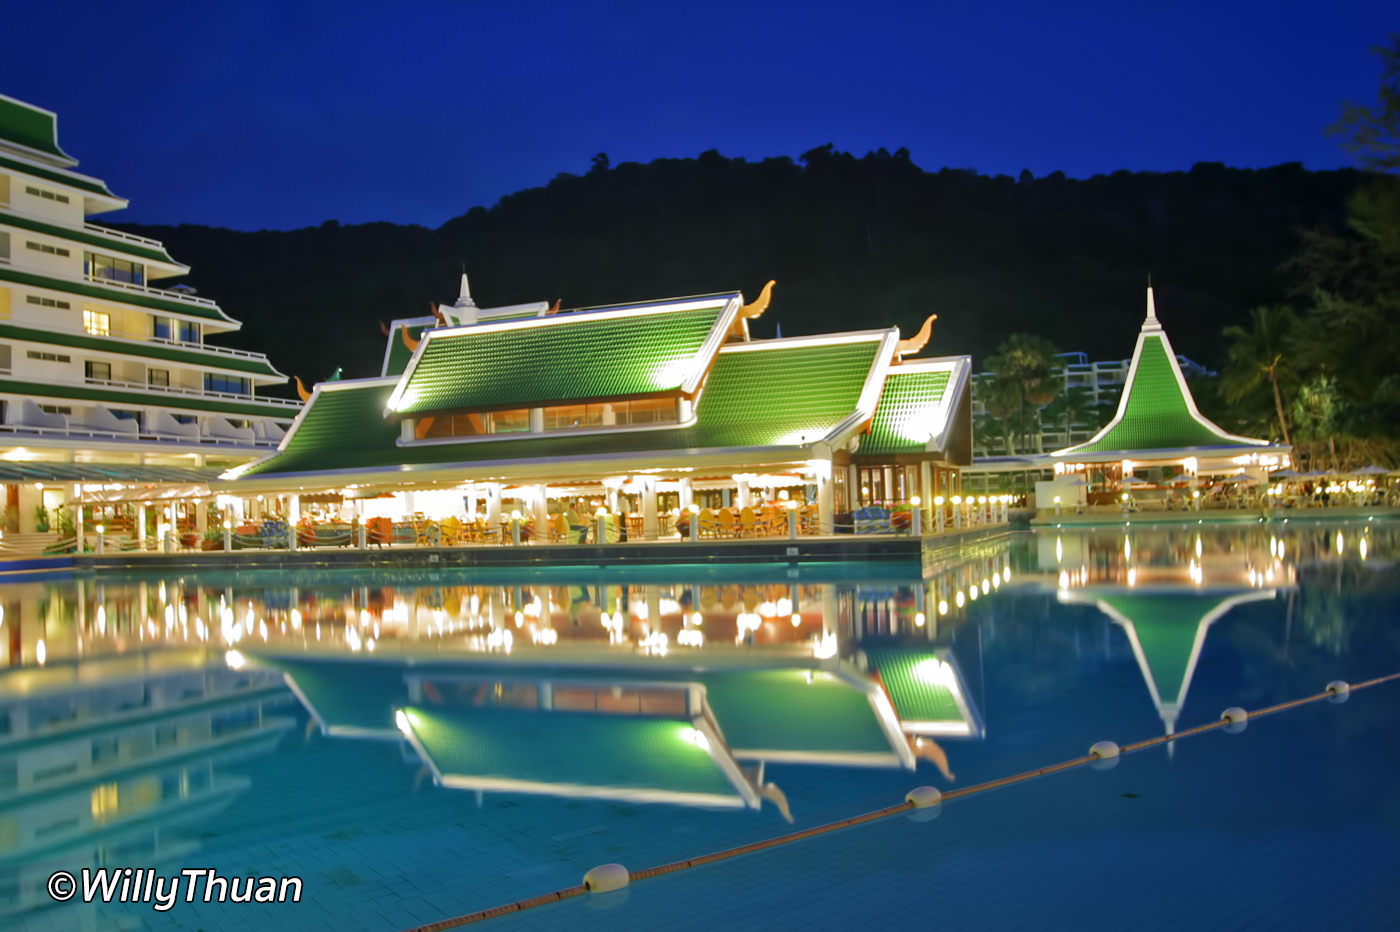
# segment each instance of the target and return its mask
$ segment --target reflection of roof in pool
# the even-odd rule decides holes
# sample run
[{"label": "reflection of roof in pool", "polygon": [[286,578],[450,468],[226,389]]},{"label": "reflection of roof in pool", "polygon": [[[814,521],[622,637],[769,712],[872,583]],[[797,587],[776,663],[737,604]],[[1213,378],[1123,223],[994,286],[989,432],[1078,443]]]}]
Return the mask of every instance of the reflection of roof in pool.
[{"label": "reflection of roof in pool", "polygon": [[410,702],[405,675],[497,678],[503,681],[561,681],[615,685],[644,682],[699,684],[727,744],[737,758],[907,767],[910,761],[892,713],[882,710],[883,697],[873,684],[808,668],[704,671],[658,665],[632,668],[528,667],[477,660],[454,663],[409,664],[396,661],[271,657],[257,660],[284,672],[299,697],[327,733],[345,736],[396,737],[393,710]]},{"label": "reflection of roof in pool", "polygon": [[870,671],[878,674],[905,731],[922,734],[964,736],[982,736],[982,726],[973,709],[961,676],[948,651],[925,648],[885,647],[868,647],[864,649]]},{"label": "reflection of roof in pool", "polygon": [[444,785],[460,788],[731,806],[756,805],[756,793],[740,781],[737,768],[721,748],[698,736],[699,719],[616,715],[524,709],[415,706],[405,709],[413,739]]},{"label": "reflection of roof in pool", "polygon": [[405,666],[395,662],[270,658],[259,657],[258,662],[283,672],[290,686],[323,730],[333,735],[397,738],[393,711],[409,699],[404,676]]}]

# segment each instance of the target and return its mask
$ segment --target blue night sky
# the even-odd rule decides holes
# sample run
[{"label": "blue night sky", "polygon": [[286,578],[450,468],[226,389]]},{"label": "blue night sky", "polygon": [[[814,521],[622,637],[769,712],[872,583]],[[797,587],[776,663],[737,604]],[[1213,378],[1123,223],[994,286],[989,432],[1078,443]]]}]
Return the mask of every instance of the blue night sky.
[{"label": "blue night sky", "polygon": [[0,92],[57,111],[64,149],[134,205],[108,219],[274,229],[380,220],[431,226],[564,172],[582,173],[598,151],[618,162],[694,156],[711,147],[730,157],[792,156],[827,142],[852,153],[905,146],[923,169],[970,168],[986,174],[1064,171],[1074,178],[1118,170],[1179,170],[1205,160],[1252,168],[1299,160],[1312,169],[1349,164],[1326,129],[1345,100],[1374,101],[1381,68],[1371,49],[1400,29],[1400,4],[1393,0],[1105,2],[994,0],[978,4],[927,2],[602,2],[405,0],[162,2],[22,3],[7,9]]}]

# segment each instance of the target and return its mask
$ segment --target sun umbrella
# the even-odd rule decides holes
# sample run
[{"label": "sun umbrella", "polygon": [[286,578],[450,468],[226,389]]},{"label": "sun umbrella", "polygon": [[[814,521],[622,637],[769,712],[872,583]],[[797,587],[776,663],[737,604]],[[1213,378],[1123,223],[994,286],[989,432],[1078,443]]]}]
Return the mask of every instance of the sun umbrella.
[{"label": "sun umbrella", "polygon": [[1125,486],[1139,486],[1152,484],[1148,482],[1148,481],[1135,476],[1126,476],[1121,480],[1121,484]]},{"label": "sun umbrella", "polygon": [[1290,468],[1285,468],[1276,471],[1270,474],[1270,479],[1280,480],[1303,478],[1302,474]]},{"label": "sun umbrella", "polygon": [[1368,476],[1387,475],[1390,471],[1374,464],[1371,464],[1354,471],[1349,475],[1364,476]]}]

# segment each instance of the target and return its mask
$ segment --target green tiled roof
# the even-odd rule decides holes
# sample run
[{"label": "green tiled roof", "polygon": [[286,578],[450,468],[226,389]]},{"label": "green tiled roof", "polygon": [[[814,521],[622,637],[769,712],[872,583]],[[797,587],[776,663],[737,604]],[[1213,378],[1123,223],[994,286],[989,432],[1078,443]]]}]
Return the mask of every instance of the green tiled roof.
[{"label": "green tiled roof", "polygon": [[4,379],[0,379],[0,393],[49,398],[64,398],[125,406],[171,408],[239,417],[290,417],[293,413],[285,401],[260,404],[229,402],[157,391],[139,392],[55,383],[39,383]]},{"label": "green tiled roof", "polygon": [[118,200],[122,200],[110,192],[104,184],[89,179],[76,177],[59,171],[44,169],[0,156],[0,167],[22,174],[69,186],[80,190]]},{"label": "green tiled roof", "polygon": [[[387,360],[384,367],[383,376],[398,376],[403,373],[412,355],[410,351],[404,343],[400,331],[403,326],[396,324],[391,329],[389,340]],[[428,324],[413,325],[406,327],[411,338],[420,339],[424,331],[430,328]]]},{"label": "green tiled roof", "polygon": [[1200,622],[1232,597],[1228,596],[1206,596],[1121,595],[1105,597],[1101,600],[1132,624],[1161,702],[1170,704],[1178,701],[1188,685],[1186,679]]},{"label": "green tiled roof", "polygon": [[878,674],[901,722],[964,722],[965,718],[948,686],[922,674],[926,664],[940,665],[945,661],[932,651],[889,648],[865,648],[870,669]]},{"label": "green tiled roof", "polygon": [[551,457],[571,457],[712,448],[796,445],[822,438],[854,412],[881,345],[876,338],[814,345],[796,342],[755,351],[720,351],[696,406],[696,424],[681,428],[577,435],[564,432],[506,440],[397,447],[398,427],[381,416],[394,385],[386,381],[370,381],[321,393],[308,410],[302,424],[290,434],[285,450],[245,471],[244,477],[416,464],[471,463]]},{"label": "green tiled roof", "polygon": [[156,360],[163,360],[284,379],[284,375],[276,371],[265,358],[253,358],[179,349],[156,343],[134,344],[83,334],[36,330],[0,323],[0,337],[17,339]]},{"label": "green tiled roof", "polygon": [[764,750],[776,752],[887,755],[892,753],[888,738],[879,724],[868,695],[836,677],[819,671],[812,674],[812,682],[807,682],[808,670],[786,670],[701,673],[697,678],[707,686],[707,700],[730,747],[738,753]]},{"label": "green tiled roof", "polygon": [[863,455],[886,455],[923,452],[929,439],[937,433],[942,424],[935,421],[936,410],[948,386],[951,369],[901,372],[901,367],[893,367],[887,377],[868,436],[862,438],[859,452]]},{"label": "green tiled roof", "polygon": [[398,460],[395,443],[399,435],[398,424],[384,419],[383,410],[395,383],[386,380],[363,383],[340,382],[334,390],[321,390],[309,404],[301,420],[288,435],[281,450],[247,470],[243,475],[255,475],[266,472],[293,473],[317,470],[380,466]]},{"label": "green tiled roof", "polygon": [[103,287],[95,283],[70,281],[22,272],[0,265],[0,279],[70,294],[80,295],[110,302],[127,304],[164,311],[183,316],[227,323],[233,322],[215,306],[183,302],[114,287]]},{"label": "green tiled roof", "polygon": [[170,257],[164,249],[155,249],[123,239],[105,237],[83,230],[76,230],[21,217],[0,209],[0,223],[65,240],[99,248],[105,251],[134,256],[171,265],[182,265]]},{"label": "green tiled roof", "polygon": [[500,330],[470,327],[430,334],[407,380],[397,411],[407,415],[438,411],[531,406],[597,398],[632,396],[676,390],[705,360],[695,359],[724,311],[724,303],[695,310],[597,318],[589,313],[549,318],[549,324]]},{"label": "green tiled roof", "polygon": [[0,138],[40,151],[66,159],[72,158],[57,145],[56,119],[53,114],[32,106],[0,96]]},{"label": "green tiled roof", "polygon": [[1211,447],[1239,444],[1203,418],[1193,415],[1181,385],[1177,381],[1171,354],[1164,333],[1144,333],[1141,351],[1131,379],[1124,387],[1127,399],[1121,419],[1084,445],[1070,448],[1076,454],[1085,454]]},{"label": "green tiled roof", "polygon": [[415,735],[440,773],[446,776],[471,777],[570,786],[647,790],[735,797],[737,792],[708,752],[686,737],[692,730],[689,721],[649,717],[507,709],[446,709],[420,706],[406,709]]}]

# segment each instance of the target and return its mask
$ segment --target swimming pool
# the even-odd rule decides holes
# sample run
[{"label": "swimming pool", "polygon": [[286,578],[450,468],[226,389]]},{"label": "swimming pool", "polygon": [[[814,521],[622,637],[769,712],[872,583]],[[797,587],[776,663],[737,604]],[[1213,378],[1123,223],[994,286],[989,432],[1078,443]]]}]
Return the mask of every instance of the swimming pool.
[{"label": "swimming pool", "polygon": [[[0,925],[20,929],[403,929],[577,884],[587,869],[612,861],[637,870],[892,806],[914,786],[962,787],[1082,755],[1097,740],[1127,742],[1217,719],[1226,706],[1256,708],[1400,669],[1396,524],[1372,523],[1040,530],[984,542],[921,580],[876,572],[650,569],[639,574],[242,574],[88,579],[3,586],[5,670],[0,685]],[[1300,928],[1323,923],[1381,929],[1400,911],[1400,792],[1393,787],[1398,686],[1387,685],[1250,722],[1241,735],[1213,732],[1126,756],[1108,772],[1080,768],[942,805],[931,822],[900,816],[490,921],[507,928],[840,928],[873,922],[962,923],[969,927]],[[148,903],[55,904],[44,886],[53,872],[132,867],[170,878],[185,869],[303,881],[299,903],[178,902],[163,912]],[[908,731],[943,749],[955,782],[909,747]]]}]

